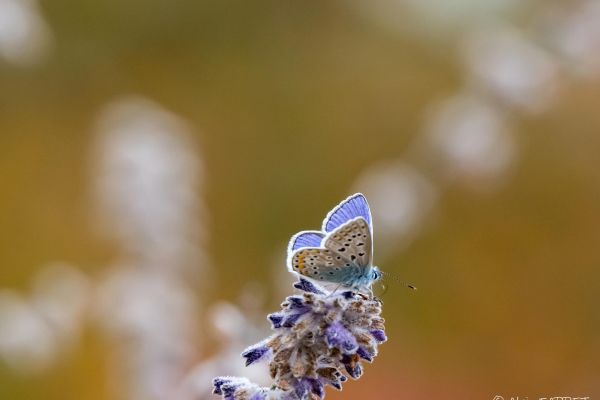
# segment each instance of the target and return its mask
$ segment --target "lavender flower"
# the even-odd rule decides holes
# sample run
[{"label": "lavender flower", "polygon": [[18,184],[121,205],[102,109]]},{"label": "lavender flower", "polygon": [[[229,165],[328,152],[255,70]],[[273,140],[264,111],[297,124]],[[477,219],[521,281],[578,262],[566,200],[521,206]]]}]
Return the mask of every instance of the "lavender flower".
[{"label": "lavender flower", "polygon": [[377,346],[386,340],[384,329],[384,321],[381,315],[381,301],[366,294],[348,291],[330,293],[302,278],[293,285],[300,293],[286,298],[282,305],[282,311],[267,316],[275,333],[264,341],[248,348],[242,353],[247,365],[263,360],[269,360],[270,374],[274,381],[270,388],[261,387],[244,378],[230,377],[218,377],[213,380],[214,392],[227,400],[288,400],[323,399],[325,395],[325,386],[329,385],[340,391],[348,376],[358,380],[362,373],[361,359],[370,363],[377,354]]}]

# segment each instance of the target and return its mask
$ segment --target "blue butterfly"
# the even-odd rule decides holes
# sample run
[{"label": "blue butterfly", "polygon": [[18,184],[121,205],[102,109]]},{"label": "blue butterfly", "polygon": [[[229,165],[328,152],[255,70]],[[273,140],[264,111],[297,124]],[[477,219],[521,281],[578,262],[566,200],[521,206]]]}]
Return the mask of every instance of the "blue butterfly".
[{"label": "blue butterfly", "polygon": [[318,281],[336,283],[360,291],[365,290],[370,291],[372,283],[381,278],[382,273],[377,267],[372,265],[373,252],[372,233],[372,220],[370,211],[365,195],[358,193],[347,198],[329,212],[323,222],[322,231],[301,231],[291,238],[288,248],[287,266],[290,271]]}]

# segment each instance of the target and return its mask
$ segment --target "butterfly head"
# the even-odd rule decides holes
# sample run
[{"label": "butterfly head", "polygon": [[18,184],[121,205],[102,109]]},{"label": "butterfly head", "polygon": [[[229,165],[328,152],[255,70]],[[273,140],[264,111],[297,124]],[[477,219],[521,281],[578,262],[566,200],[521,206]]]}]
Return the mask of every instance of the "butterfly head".
[{"label": "butterfly head", "polygon": [[378,267],[374,266],[372,269],[371,274],[371,278],[372,282],[378,281],[383,275],[382,271],[380,271]]},{"label": "butterfly head", "polygon": [[380,271],[378,267],[374,266],[369,267],[365,268],[363,273],[357,276],[352,280],[345,283],[345,285],[360,292],[370,292],[372,287],[373,283],[381,279],[383,275],[382,271]]}]

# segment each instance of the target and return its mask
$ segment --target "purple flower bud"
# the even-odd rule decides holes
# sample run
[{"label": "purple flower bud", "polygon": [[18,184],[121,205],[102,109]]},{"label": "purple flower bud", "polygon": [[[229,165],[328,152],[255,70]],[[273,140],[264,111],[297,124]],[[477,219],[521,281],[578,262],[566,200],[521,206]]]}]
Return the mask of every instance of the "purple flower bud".
[{"label": "purple flower bud", "polygon": [[305,312],[300,312],[302,313],[292,314],[286,317],[285,318],[282,324],[282,326],[286,328],[290,328],[294,326],[300,318],[301,316],[305,314]]},{"label": "purple flower bud", "polygon": [[356,363],[352,363],[348,364],[345,364],[345,368],[348,373],[352,378],[357,379],[362,375],[362,369],[360,364]]},{"label": "purple flower bud", "polygon": [[357,351],[357,354],[362,358],[369,362],[371,362],[373,359],[373,355],[365,349],[363,347],[359,347]]},{"label": "purple flower bud", "polygon": [[273,328],[279,328],[281,327],[281,323],[284,317],[283,315],[275,313],[268,315],[268,318],[271,323]]},{"label": "purple flower bud", "polygon": [[338,390],[342,390],[342,383],[341,385],[340,381],[333,381],[329,384],[333,387]]},{"label": "purple flower bud", "polygon": [[312,393],[322,399],[325,395],[324,390],[324,386],[322,382],[317,379],[310,379],[312,388],[311,389]]},{"label": "purple flower bud", "polygon": [[358,345],[355,337],[338,321],[336,321],[327,328],[326,333],[326,337],[327,343],[329,347],[336,347],[344,353],[351,353],[357,350]]},{"label": "purple flower bud", "polygon": [[249,400],[266,400],[267,398],[267,394],[261,391],[262,392],[257,392],[251,396]]},{"label": "purple flower bud", "polygon": [[386,341],[387,339],[387,338],[384,331],[379,329],[377,330],[371,330],[370,332],[377,342],[381,343]]},{"label": "purple flower bud", "polygon": [[247,349],[242,353],[242,357],[246,358],[246,366],[248,366],[259,360],[263,358],[268,354],[270,354],[270,349],[264,344],[260,344],[251,347]]},{"label": "purple flower bud", "polygon": [[346,299],[351,299],[355,297],[355,293],[351,291],[345,291],[340,294]]},{"label": "purple flower bud", "polygon": [[291,309],[306,309],[306,306],[303,298],[298,296],[288,296],[286,300],[288,301],[290,310]]},{"label": "purple flower bud", "polygon": [[304,378],[297,381],[294,389],[296,394],[299,399],[304,399],[305,395],[309,393],[312,387],[312,386],[309,380]]},{"label": "purple flower bud", "polygon": [[213,393],[225,396],[225,398],[229,397],[233,398],[233,395],[237,387],[241,385],[241,382],[239,382],[239,378],[222,377],[218,377],[213,379],[213,387],[214,385]]},{"label": "purple flower bud", "polygon": [[324,292],[318,289],[315,285],[308,281],[302,278],[300,278],[300,280],[293,285],[294,287],[303,291],[304,291],[317,294],[324,294]]},{"label": "purple flower bud", "polygon": [[222,377],[215,377],[212,382],[214,387],[213,389],[213,393],[216,394],[220,395],[223,394],[222,389],[223,384],[227,382],[228,381],[226,378]]}]

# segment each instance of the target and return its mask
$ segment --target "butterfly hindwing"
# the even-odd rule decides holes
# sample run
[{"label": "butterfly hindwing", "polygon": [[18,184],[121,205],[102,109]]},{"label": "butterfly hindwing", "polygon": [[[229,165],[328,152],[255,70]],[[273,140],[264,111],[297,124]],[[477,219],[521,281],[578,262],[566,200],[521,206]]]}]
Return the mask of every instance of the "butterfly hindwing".
[{"label": "butterfly hindwing", "polygon": [[293,253],[291,260],[291,269],[296,272],[302,275],[316,280],[337,283],[347,283],[353,281],[353,276],[359,273],[357,266],[352,264],[332,250],[321,248],[303,248]]},{"label": "butterfly hindwing", "polygon": [[294,251],[306,247],[320,247],[322,241],[325,236],[322,232],[316,231],[302,231],[292,237],[288,246],[289,251]]}]

